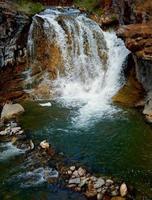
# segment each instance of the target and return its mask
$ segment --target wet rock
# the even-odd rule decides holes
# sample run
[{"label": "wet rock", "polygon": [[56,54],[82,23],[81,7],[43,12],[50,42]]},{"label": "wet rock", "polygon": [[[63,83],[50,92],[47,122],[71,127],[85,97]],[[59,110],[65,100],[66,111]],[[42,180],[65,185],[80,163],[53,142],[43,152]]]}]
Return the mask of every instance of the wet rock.
[{"label": "wet rock", "polygon": [[89,179],[90,178],[85,178],[85,176],[82,180],[81,178],[81,181],[79,185],[80,188],[87,184]]},{"label": "wet rock", "polygon": [[85,176],[86,172],[86,170],[80,167],[78,170],[78,173],[80,177]]},{"label": "wet rock", "polygon": [[72,175],[72,171],[70,170],[68,170],[67,173],[68,175]]},{"label": "wet rock", "polygon": [[81,180],[80,182],[80,178],[73,178],[75,179],[70,179],[69,182],[69,184],[80,184]]},{"label": "wet rock", "polygon": [[117,197],[112,197],[111,200],[125,200],[125,198],[119,196]]},{"label": "wet rock", "polygon": [[109,179],[106,180],[106,185],[109,186],[113,184],[114,183],[113,180]]},{"label": "wet rock", "polygon": [[91,180],[90,182],[89,180],[88,184],[88,188],[86,192],[85,191],[85,195],[89,198],[95,197],[97,194],[97,192],[95,188],[94,189],[94,185]]},{"label": "wet rock", "polygon": [[94,182],[98,181],[97,180],[97,177],[93,176],[91,176],[90,179],[91,180]]},{"label": "wet rock", "polygon": [[75,188],[76,186],[76,184],[72,184],[68,185],[68,188]]},{"label": "wet rock", "polygon": [[125,197],[126,196],[128,192],[127,186],[124,182],[122,185],[121,183],[120,189],[120,193],[122,197]]},{"label": "wet rock", "polygon": [[35,146],[34,145],[33,141],[31,139],[30,142],[30,149],[33,150]]},{"label": "wet rock", "polygon": [[4,129],[4,131],[0,131],[0,135],[2,136],[7,135],[7,133]]},{"label": "wet rock", "polygon": [[2,110],[1,117],[2,120],[7,120],[15,117],[21,114],[25,111],[23,107],[19,104],[14,104],[6,103],[3,108]]},{"label": "wet rock", "polygon": [[97,200],[102,200],[103,198],[103,194],[102,193],[98,193],[97,196]]},{"label": "wet rock", "polygon": [[49,144],[50,143],[46,142],[46,140],[45,140],[41,142],[40,145],[42,149],[49,149]]},{"label": "wet rock", "polygon": [[71,166],[70,169],[72,172],[75,171],[76,167],[75,166]]},{"label": "wet rock", "polygon": [[11,128],[11,132],[12,134],[16,134],[17,133],[21,131],[22,132],[19,134],[22,134],[24,132],[22,131],[21,130],[21,127],[13,127],[15,128]]},{"label": "wet rock", "polygon": [[79,177],[79,174],[77,170],[75,170],[72,175],[74,177]]},{"label": "wet rock", "polygon": [[98,178],[94,185],[95,190],[96,189],[102,187],[105,183],[104,179],[100,178]]}]

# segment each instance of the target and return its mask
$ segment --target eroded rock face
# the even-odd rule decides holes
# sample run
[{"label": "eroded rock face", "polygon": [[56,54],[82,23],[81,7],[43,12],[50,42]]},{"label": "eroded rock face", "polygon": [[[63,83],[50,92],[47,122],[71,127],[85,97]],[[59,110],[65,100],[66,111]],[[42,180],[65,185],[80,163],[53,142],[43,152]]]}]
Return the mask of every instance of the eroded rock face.
[{"label": "eroded rock face", "polygon": [[152,122],[152,95],[152,38],[152,24],[150,20],[148,23],[136,24],[134,24],[126,26],[121,27],[118,31],[118,36],[124,39],[127,48],[132,52],[135,64],[135,76],[137,79],[142,85],[142,86],[146,92],[146,96],[144,105],[145,105],[143,112],[144,115],[146,115],[146,119],[150,122]]},{"label": "eroded rock face", "polygon": [[22,13],[18,13],[13,3],[4,1],[3,1],[1,2],[0,3],[0,11],[1,9],[0,16],[0,61],[0,86],[1,90],[0,91],[0,103],[9,100],[19,99],[23,98],[25,94],[22,87],[23,76],[22,73],[24,70],[26,66],[27,56],[27,51],[26,47],[29,27],[30,25],[30,18]]},{"label": "eroded rock face", "polygon": [[8,2],[2,2],[0,5],[1,12],[0,13],[0,33],[1,31],[0,38],[0,68],[8,66],[13,66],[18,64],[23,63],[26,61],[26,44],[27,32],[29,25],[30,21],[29,17],[23,14],[17,12],[13,4],[12,4]]},{"label": "eroded rock face", "polygon": [[139,24],[134,24],[126,26],[124,26],[119,29],[117,33],[119,37],[123,38],[125,41],[126,47],[135,54],[138,58],[142,58],[144,60],[152,60],[152,24],[150,21],[149,23]]}]

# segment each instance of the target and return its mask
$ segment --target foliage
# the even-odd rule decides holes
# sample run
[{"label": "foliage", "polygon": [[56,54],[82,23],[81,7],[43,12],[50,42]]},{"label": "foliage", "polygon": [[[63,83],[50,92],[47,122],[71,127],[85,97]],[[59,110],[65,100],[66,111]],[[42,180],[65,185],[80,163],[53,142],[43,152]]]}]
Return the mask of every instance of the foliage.
[{"label": "foliage", "polygon": [[74,0],[75,5],[79,7],[84,8],[89,11],[92,12],[96,12],[94,11],[101,12],[99,10],[101,9],[98,8],[99,0]]},{"label": "foliage", "polygon": [[40,12],[44,9],[44,6],[40,3],[32,2],[32,0],[16,0],[17,7],[18,11],[19,11],[23,12],[29,15],[33,15]]}]

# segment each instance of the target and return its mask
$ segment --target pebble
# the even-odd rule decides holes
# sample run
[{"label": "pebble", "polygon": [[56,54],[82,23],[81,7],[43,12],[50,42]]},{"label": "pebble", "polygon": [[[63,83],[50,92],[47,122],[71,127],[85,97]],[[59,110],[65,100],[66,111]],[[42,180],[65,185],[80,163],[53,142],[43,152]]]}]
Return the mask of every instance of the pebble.
[{"label": "pebble", "polygon": [[68,170],[67,174],[70,175],[72,174],[72,171],[70,170]]},{"label": "pebble", "polygon": [[50,148],[49,147],[49,143],[47,142],[46,141],[46,140],[42,141],[40,144],[41,148],[46,149]]},{"label": "pebble", "polygon": [[78,173],[80,177],[81,177],[85,175],[86,174],[86,170],[80,167],[79,166]]},{"label": "pebble", "polygon": [[128,192],[127,186],[124,182],[120,187],[120,193],[122,197],[125,197],[126,196]]},{"label": "pebble", "polygon": [[4,131],[0,131],[0,135],[2,136],[7,135],[7,133],[4,129]]},{"label": "pebble", "polygon": [[71,166],[70,169],[72,172],[75,171],[76,167],[75,166]]},{"label": "pebble", "polygon": [[17,127],[11,128],[9,126],[11,133],[15,134],[21,130],[21,127]]},{"label": "pebble", "polygon": [[105,183],[104,179],[100,178],[98,178],[94,185],[94,188],[97,189],[103,186]]},{"label": "pebble", "polygon": [[85,179],[82,179],[79,185],[80,188],[84,186],[88,181],[90,179],[87,178],[83,178]]},{"label": "pebble", "polygon": [[80,184],[81,180],[80,182],[80,178],[73,178],[75,179],[70,179],[69,182],[69,184]]},{"label": "pebble", "polygon": [[102,193],[98,193],[97,196],[97,200],[102,200],[103,198],[103,194]]},{"label": "pebble", "polygon": [[33,141],[31,139],[30,142],[30,149],[33,150],[35,146],[34,145]]},{"label": "pebble", "polygon": [[79,177],[78,171],[76,169],[73,173],[74,178],[75,177]]}]

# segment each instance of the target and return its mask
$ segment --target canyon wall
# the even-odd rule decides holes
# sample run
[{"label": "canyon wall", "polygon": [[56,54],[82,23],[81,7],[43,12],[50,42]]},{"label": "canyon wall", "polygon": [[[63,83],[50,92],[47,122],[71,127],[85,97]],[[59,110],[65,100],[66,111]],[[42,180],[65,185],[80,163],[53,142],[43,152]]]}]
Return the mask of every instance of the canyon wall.
[{"label": "canyon wall", "polygon": [[16,99],[21,98],[25,95],[24,94],[22,87],[23,74],[22,73],[27,64],[27,50],[26,48],[28,32],[30,24],[31,19],[26,15],[22,13],[17,12],[15,5],[9,1],[10,2],[4,1],[6,2],[2,1],[1,3],[0,1],[0,33],[1,31],[0,38],[0,77],[1,75],[0,84],[0,103],[4,102],[8,100]]}]

